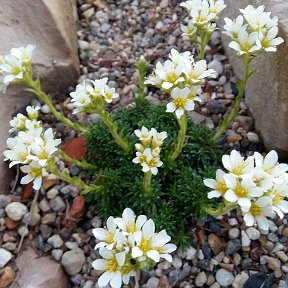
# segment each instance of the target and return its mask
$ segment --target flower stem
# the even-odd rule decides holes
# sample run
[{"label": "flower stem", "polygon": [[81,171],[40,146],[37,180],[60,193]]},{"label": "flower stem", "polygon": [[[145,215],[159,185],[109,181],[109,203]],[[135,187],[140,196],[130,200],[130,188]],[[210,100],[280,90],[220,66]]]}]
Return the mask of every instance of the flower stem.
[{"label": "flower stem", "polygon": [[152,173],[153,172],[149,171],[145,173],[144,172],[143,182],[143,186],[146,193],[149,194],[151,193],[151,185]]},{"label": "flower stem", "polygon": [[57,150],[58,154],[62,159],[66,161],[74,164],[86,170],[94,170],[97,168],[94,165],[90,164],[85,161],[80,161],[67,155],[63,150],[59,149]]},{"label": "flower stem", "polygon": [[204,32],[202,33],[201,31],[200,36],[200,41],[199,54],[197,56],[197,60],[203,60],[205,55],[205,49],[208,43],[209,39],[208,35],[206,35],[208,34]]},{"label": "flower stem", "polygon": [[140,281],[140,271],[138,272],[136,272],[135,277],[135,288],[140,288],[139,279]]},{"label": "flower stem", "polygon": [[126,140],[122,138],[121,134],[118,134],[117,130],[117,126],[114,122],[111,114],[107,112],[103,109],[97,109],[98,114],[100,115],[104,123],[105,124],[118,145],[123,148],[123,150],[129,153],[131,149],[131,147],[127,141]]},{"label": "flower stem", "polygon": [[50,112],[60,121],[65,125],[77,131],[79,131],[85,133],[89,133],[89,130],[82,125],[81,124],[72,122],[71,120],[66,117],[60,112],[56,110],[49,95],[42,91],[40,81],[38,77],[35,81],[34,81],[30,75],[24,79],[24,84],[25,84],[31,88],[25,90],[33,93],[39,97],[49,108]]},{"label": "flower stem", "polygon": [[172,150],[168,156],[169,162],[176,161],[174,160],[178,157],[182,150],[184,145],[186,133],[187,127],[187,119],[184,113],[179,120],[177,117],[177,120],[179,124],[180,129],[178,133],[177,142],[176,146],[173,152]]},{"label": "flower stem", "polygon": [[143,58],[145,57],[141,57],[137,63],[135,65],[138,71],[138,84],[139,88],[138,92],[138,96],[135,101],[137,103],[135,104],[140,104],[144,102],[144,98],[145,96],[144,91],[145,85],[144,83],[148,68],[149,68],[149,62],[148,62]]},{"label": "flower stem", "polygon": [[92,185],[90,186],[84,183],[80,178],[75,176],[73,177],[70,176],[68,172],[64,171],[64,172],[59,169],[54,159],[51,159],[48,163],[46,167],[45,167],[48,172],[53,174],[55,175],[64,181],[70,183],[70,184],[79,188],[82,190],[81,194],[86,194],[92,191],[96,191],[101,189],[101,187],[100,186]]},{"label": "flower stem", "polygon": [[204,208],[205,212],[210,215],[216,218],[223,215],[236,208],[237,207],[235,203],[226,203],[220,206],[216,209],[210,208]]},{"label": "flower stem", "polygon": [[252,59],[249,55],[242,58],[241,58],[243,62],[244,66],[244,78],[237,83],[238,93],[235,100],[231,113],[226,119],[222,120],[219,124],[217,133],[213,136],[213,141],[218,141],[226,130],[227,128],[233,120],[237,117],[242,98],[243,98],[248,79],[252,74],[252,73],[249,68],[251,62],[253,58]]}]

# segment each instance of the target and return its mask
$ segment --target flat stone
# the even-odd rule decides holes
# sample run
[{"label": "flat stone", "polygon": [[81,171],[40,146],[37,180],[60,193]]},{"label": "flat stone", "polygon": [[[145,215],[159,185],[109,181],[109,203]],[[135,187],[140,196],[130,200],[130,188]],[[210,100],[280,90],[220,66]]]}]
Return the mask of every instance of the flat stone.
[{"label": "flat stone", "polygon": [[[60,264],[52,260],[51,261],[51,256],[45,256],[39,257],[35,250],[29,246],[25,248],[22,247],[22,251],[18,256],[16,260],[16,265],[19,271],[19,277],[11,286],[11,288],[26,288],[31,287],[31,283],[33,283],[33,288],[50,288],[54,287],[61,288],[68,288],[68,281],[63,269]],[[32,265],[26,265],[30,263]]]},{"label": "flat stone", "polygon": [[147,281],[146,286],[148,288],[157,288],[160,280],[158,280],[160,279],[156,277],[152,277]]},{"label": "flat stone", "polygon": [[229,238],[232,239],[236,239],[238,238],[240,234],[240,230],[237,228],[231,228],[228,232]]},{"label": "flat stone", "polygon": [[224,69],[222,64],[219,60],[216,59],[212,60],[212,61],[208,63],[208,69],[212,69],[215,70],[218,75],[222,74]]},{"label": "flat stone", "polygon": [[68,274],[73,276],[80,272],[86,260],[85,256],[82,250],[78,248],[75,248],[71,250],[64,253],[62,259],[61,258],[61,263]]},{"label": "flat stone", "polygon": [[261,234],[260,231],[253,227],[248,227],[250,228],[246,229],[246,233],[249,238],[249,239],[253,240],[257,240],[259,239]]},{"label": "flat stone", "polygon": [[23,204],[19,202],[14,202],[10,203],[6,206],[5,211],[7,213],[8,217],[15,221],[18,221],[22,219],[22,218],[28,211],[27,207]]},{"label": "flat stone", "polygon": [[201,287],[206,283],[207,279],[206,273],[203,271],[201,272],[197,275],[197,276],[195,280],[195,284],[197,287]]},{"label": "flat stone", "polygon": [[229,240],[227,243],[226,249],[225,252],[226,255],[232,255],[239,251],[241,248],[241,243],[239,239],[235,239],[233,240]]},{"label": "flat stone", "polygon": [[185,251],[185,259],[190,260],[194,259],[196,255],[197,251],[196,249],[191,246],[192,247],[187,248]]},{"label": "flat stone", "polygon": [[5,267],[1,272],[0,279],[0,287],[4,287],[3,288],[7,287],[12,283],[15,278],[16,274],[12,267],[8,266],[9,267]]},{"label": "flat stone", "polygon": [[64,211],[66,207],[66,205],[62,198],[60,196],[56,196],[56,197],[50,200],[50,205],[53,211],[57,212],[62,211]]},{"label": "flat stone", "polygon": [[4,208],[11,202],[12,198],[10,195],[0,195],[0,208]]},{"label": "flat stone", "polygon": [[218,255],[219,253],[225,249],[226,245],[225,241],[214,234],[210,234],[208,237],[208,242],[211,249],[214,255]]},{"label": "flat stone", "polygon": [[0,268],[3,268],[11,259],[13,255],[8,251],[2,248],[0,248]]},{"label": "flat stone", "polygon": [[268,267],[274,271],[277,269],[279,269],[281,267],[281,263],[280,260],[279,260],[276,258],[271,257],[267,257],[267,259]]}]

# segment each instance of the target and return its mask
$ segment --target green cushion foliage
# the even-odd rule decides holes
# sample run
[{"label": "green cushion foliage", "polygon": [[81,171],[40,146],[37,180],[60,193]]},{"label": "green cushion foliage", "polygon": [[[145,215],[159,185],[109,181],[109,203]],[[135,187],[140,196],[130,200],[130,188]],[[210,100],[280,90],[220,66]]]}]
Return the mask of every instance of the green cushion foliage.
[{"label": "green cushion foliage", "polygon": [[[179,246],[187,246],[191,240],[190,232],[194,220],[205,215],[203,208],[211,204],[207,197],[207,189],[203,183],[203,179],[208,177],[215,178],[215,171],[219,165],[219,161],[224,152],[221,146],[209,143],[214,133],[204,126],[194,124],[188,119],[186,142],[182,152],[172,167],[168,167],[167,162],[168,155],[176,141],[179,129],[177,121],[172,113],[165,113],[166,105],[155,105],[145,101],[131,108],[120,108],[113,113],[114,120],[132,146],[131,152],[127,154],[117,145],[102,121],[98,121],[90,127],[91,135],[87,136],[88,154],[88,161],[97,167],[96,176],[91,175],[93,181],[102,187],[100,191],[94,191],[87,196],[88,201],[95,203],[98,215],[105,219],[110,216],[120,216],[125,207],[130,207],[137,214],[145,214],[154,220],[158,230],[165,229]],[[132,163],[132,160],[135,156],[134,144],[139,142],[134,133],[134,129],[141,129],[142,125],[150,129],[154,127],[159,132],[164,131],[168,132],[168,138],[164,140],[160,156],[164,164],[159,170],[158,174],[152,177],[152,192],[149,196],[143,189],[142,184],[144,174],[141,170],[141,165]]]}]

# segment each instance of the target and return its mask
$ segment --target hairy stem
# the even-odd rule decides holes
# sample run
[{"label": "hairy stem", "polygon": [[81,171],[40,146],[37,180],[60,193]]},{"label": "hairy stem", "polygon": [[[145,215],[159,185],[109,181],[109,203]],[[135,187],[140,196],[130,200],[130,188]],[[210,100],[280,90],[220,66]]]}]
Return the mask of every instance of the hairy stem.
[{"label": "hairy stem", "polygon": [[177,117],[177,120],[179,124],[180,129],[178,133],[177,142],[174,151],[171,151],[168,157],[169,159],[169,161],[175,161],[175,160],[180,154],[183,148],[185,140],[186,133],[187,127],[187,119],[184,113],[179,120]]},{"label": "hairy stem", "polygon": [[244,77],[240,82],[239,80],[238,89],[238,95],[237,95],[230,115],[226,119],[222,120],[219,124],[217,133],[213,136],[213,141],[216,141],[220,139],[222,135],[233,120],[237,117],[242,98],[243,98],[248,79],[252,74],[250,71],[249,67],[252,60],[253,59],[249,56],[245,56],[247,57],[242,58],[244,66]]},{"label": "hairy stem", "polygon": [[210,208],[206,208],[204,209],[206,213],[216,218],[223,215],[236,208],[237,206],[233,203],[224,203],[226,204],[216,209]]},{"label": "hairy stem", "polygon": [[208,43],[209,39],[208,35],[206,34],[208,33],[203,32],[201,33],[200,34],[200,40],[201,38],[200,42],[199,53],[197,56],[198,61],[199,60],[203,60],[205,55],[205,49]]},{"label": "hairy stem", "polygon": [[128,142],[124,139],[122,137],[117,131],[117,126],[114,122],[111,114],[102,109],[97,110],[97,111],[101,117],[104,123],[105,124],[118,145],[123,148],[123,150],[127,152],[127,153],[130,152],[131,148],[131,147]]},{"label": "hairy stem", "polygon": [[138,71],[138,84],[139,88],[138,92],[138,96],[135,101],[137,103],[135,104],[140,104],[144,102],[145,94],[144,92],[145,84],[144,84],[147,71],[149,67],[149,63],[143,58],[145,57],[141,57],[137,63],[136,62],[136,67]]},{"label": "hairy stem", "polygon": [[29,76],[24,80],[24,84],[31,88],[27,90],[33,93],[39,97],[49,108],[50,112],[60,121],[65,125],[77,131],[79,131],[85,133],[89,133],[89,130],[82,125],[81,124],[72,122],[71,120],[66,117],[60,112],[56,110],[49,95],[42,91],[40,81],[38,77],[36,80],[33,80],[31,76]]},{"label": "hairy stem", "polygon": [[153,172],[149,171],[145,173],[144,172],[143,182],[143,186],[146,193],[149,194],[151,193],[151,185],[152,173]]},{"label": "hairy stem", "polygon": [[58,154],[63,160],[74,164],[86,170],[95,170],[96,167],[95,166],[84,161],[80,161],[67,155],[63,150],[59,149],[57,150]]}]

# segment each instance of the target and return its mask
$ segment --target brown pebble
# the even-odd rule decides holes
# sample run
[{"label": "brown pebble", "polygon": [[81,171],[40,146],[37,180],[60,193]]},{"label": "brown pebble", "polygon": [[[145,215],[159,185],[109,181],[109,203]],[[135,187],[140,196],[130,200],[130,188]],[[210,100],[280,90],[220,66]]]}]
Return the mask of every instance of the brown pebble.
[{"label": "brown pebble", "polygon": [[218,255],[219,253],[225,249],[226,245],[225,241],[214,234],[210,234],[208,238],[208,242],[211,249],[214,255]]},{"label": "brown pebble", "polygon": [[16,274],[13,269],[9,266],[2,269],[0,271],[0,287],[8,287],[13,281],[16,275]]},{"label": "brown pebble", "polygon": [[226,270],[230,271],[231,272],[232,272],[234,268],[234,264],[220,263],[219,262],[219,266],[225,269]]},{"label": "brown pebble", "polygon": [[8,229],[8,230],[12,230],[16,228],[18,224],[18,221],[15,221],[8,217],[5,217],[5,224]]}]

